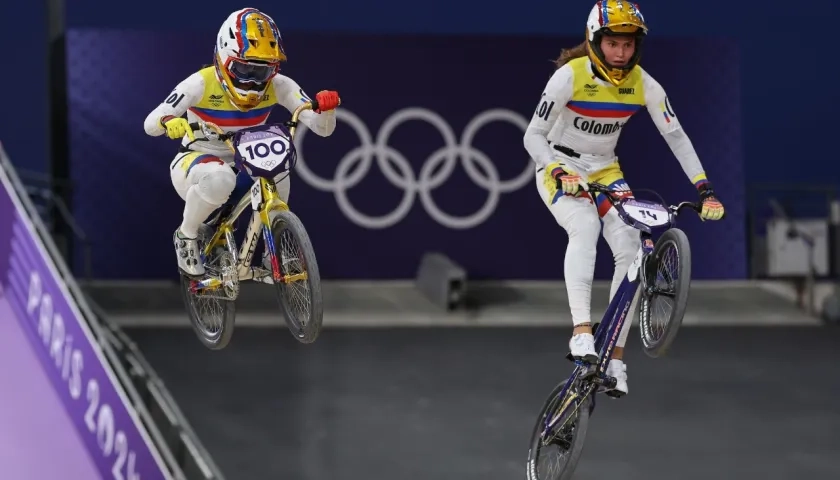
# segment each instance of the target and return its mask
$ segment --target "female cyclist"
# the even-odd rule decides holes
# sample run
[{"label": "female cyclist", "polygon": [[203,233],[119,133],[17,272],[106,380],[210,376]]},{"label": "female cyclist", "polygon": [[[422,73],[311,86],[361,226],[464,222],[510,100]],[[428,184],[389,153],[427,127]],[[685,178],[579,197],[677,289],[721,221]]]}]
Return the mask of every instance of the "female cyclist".
[{"label": "female cyclist", "polygon": [[[696,187],[702,202],[701,219],[720,220],[724,212],[689,138],[682,128],[661,85],[639,66],[643,43],[648,30],[638,6],[625,0],[601,0],[594,5],[587,20],[585,41],[572,49],[563,51],[555,63],[557,68],[545,87],[540,103],[524,135],[525,148],[537,165],[536,177],[539,194],[558,223],[567,232],[569,240],[565,255],[564,275],[574,327],[569,346],[573,357],[591,362],[598,361],[591,327],[590,304],[598,237],[603,222],[603,235],[614,256],[615,268],[610,294],[612,299],[639,247],[639,232],[623,222],[603,195],[590,196],[580,188],[581,181],[599,182],[628,196],[632,194],[624,178],[614,151],[623,126],[635,112],[645,107],[686,174]],[[629,318],[619,337],[606,373],[616,378],[615,397],[628,393],[626,366],[623,361],[623,350],[631,323]]]},{"label": "female cyclist", "polygon": [[[171,139],[182,140],[179,152],[169,165],[171,180],[177,193],[184,200],[183,221],[173,235],[179,270],[188,276],[201,277],[204,273],[197,242],[198,228],[211,214],[227,202],[237,187],[249,188],[253,181],[244,171],[238,175],[232,167],[233,155],[222,142],[205,138],[201,131],[193,132],[189,123],[198,121],[213,122],[227,132],[264,124],[275,106],[280,105],[291,112],[309,99],[300,86],[289,77],[278,73],[287,58],[279,31],[273,19],[256,8],[244,8],[231,13],[221,27],[215,39],[214,63],[194,73],[178,84],[168,97],[146,117],[144,127],[147,134],[153,136],[167,135]],[[323,90],[315,95],[319,110],[302,112],[299,120],[318,135],[325,137],[332,134],[336,124],[335,109],[339,104],[338,92]],[[286,202],[289,194],[289,176],[284,174],[278,181],[278,194]]]}]

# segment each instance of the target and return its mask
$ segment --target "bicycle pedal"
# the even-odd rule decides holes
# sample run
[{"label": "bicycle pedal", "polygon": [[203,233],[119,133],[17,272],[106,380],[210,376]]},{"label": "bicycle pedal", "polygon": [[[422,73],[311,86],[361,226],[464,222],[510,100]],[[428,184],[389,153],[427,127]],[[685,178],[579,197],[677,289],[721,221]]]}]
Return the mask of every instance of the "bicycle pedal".
[{"label": "bicycle pedal", "polygon": [[206,273],[198,275],[193,275],[188,273],[179,267],[178,268],[178,272],[182,275],[193,281],[198,282],[202,281],[206,277]]},{"label": "bicycle pedal", "polygon": [[599,361],[598,356],[590,355],[582,357],[574,357],[571,352],[566,354],[565,358],[572,362],[580,365],[587,364],[597,364]]},{"label": "bicycle pedal", "polygon": [[623,397],[625,394],[624,392],[617,390],[613,389],[611,390],[606,390],[605,394],[610,397],[616,399]]},{"label": "bicycle pedal", "polygon": [[616,378],[609,376],[605,375],[599,378],[594,382],[608,390],[615,388],[617,382]]}]

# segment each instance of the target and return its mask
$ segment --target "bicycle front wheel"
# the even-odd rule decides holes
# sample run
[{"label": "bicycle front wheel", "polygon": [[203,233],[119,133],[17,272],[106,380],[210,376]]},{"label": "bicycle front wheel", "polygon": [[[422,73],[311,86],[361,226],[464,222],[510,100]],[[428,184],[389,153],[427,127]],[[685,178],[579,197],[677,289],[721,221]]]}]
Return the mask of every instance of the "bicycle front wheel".
[{"label": "bicycle front wheel", "polygon": [[277,263],[271,266],[274,273],[274,284],[279,304],[288,328],[297,341],[307,344],[314,342],[320,334],[323,318],[323,308],[320,275],[313,247],[307,232],[299,218],[291,211],[275,211],[271,215],[271,229]]},{"label": "bicycle front wheel", "polygon": [[691,278],[691,253],[689,241],[685,233],[676,227],[668,230],[658,239],[653,251],[647,260],[645,271],[645,280],[638,304],[638,314],[643,351],[649,356],[655,358],[664,355],[672,344],[681,325],[687,307]]},{"label": "bicycle front wheel", "polygon": [[[592,408],[592,397],[594,393],[590,392],[588,385],[577,378],[563,397],[559,396],[567,381],[565,380],[557,385],[551,393],[541,410],[534,428],[528,454],[528,460],[526,466],[527,480],[570,480],[573,476],[582,451]],[[555,422],[551,428],[547,428],[546,424],[551,421]]]}]

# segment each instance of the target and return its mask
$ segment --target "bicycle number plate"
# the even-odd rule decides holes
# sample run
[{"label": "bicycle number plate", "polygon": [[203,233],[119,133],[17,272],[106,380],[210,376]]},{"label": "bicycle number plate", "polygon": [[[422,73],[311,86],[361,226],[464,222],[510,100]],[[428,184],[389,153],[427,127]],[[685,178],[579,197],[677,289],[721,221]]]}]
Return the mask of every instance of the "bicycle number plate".
[{"label": "bicycle number plate", "polygon": [[652,227],[664,225],[669,223],[669,213],[667,209],[659,203],[649,202],[633,199],[629,199],[624,202],[622,206],[627,215],[639,222]]},{"label": "bicycle number plate", "polygon": [[294,147],[290,141],[288,135],[282,128],[271,126],[263,130],[246,131],[237,136],[236,147],[236,163],[246,168],[252,176],[257,177],[273,178],[289,168],[289,161],[294,153]]}]

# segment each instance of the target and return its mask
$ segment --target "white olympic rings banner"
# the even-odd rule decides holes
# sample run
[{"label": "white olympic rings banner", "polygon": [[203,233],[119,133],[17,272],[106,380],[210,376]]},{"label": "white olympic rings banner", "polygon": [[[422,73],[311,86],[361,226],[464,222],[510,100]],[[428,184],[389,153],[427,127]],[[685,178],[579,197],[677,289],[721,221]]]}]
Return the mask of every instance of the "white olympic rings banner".
[{"label": "white olympic rings banner", "polygon": [[[453,229],[470,229],[486,221],[494,212],[502,194],[518,190],[534,178],[535,166],[523,149],[521,160],[508,159],[504,161],[522,161],[523,173],[512,179],[502,180],[494,163],[488,154],[471,145],[478,131],[489,123],[496,121],[508,122],[519,127],[524,135],[528,122],[522,115],[507,109],[491,109],[478,114],[466,125],[459,142],[447,121],[433,111],[418,107],[410,107],[395,112],[383,122],[375,141],[363,120],[345,108],[336,109],[337,121],[346,123],[356,132],[361,144],[340,158],[332,179],[320,177],[308,169],[303,152],[303,141],[308,130],[301,122],[295,140],[297,155],[296,171],[306,183],[319,190],[333,193],[339,208],[349,220],[359,226],[371,229],[389,228],[401,222],[408,214],[418,196],[428,215],[441,225]],[[389,183],[403,190],[402,200],[390,213],[376,217],[361,212],[348,200],[347,191],[359,184],[372,167],[374,158]],[[455,216],[447,213],[437,205],[432,195],[433,191],[448,180],[459,160],[472,181],[488,192],[486,201],[478,211],[466,216]],[[437,129],[442,136],[443,146],[431,154],[423,163],[418,178],[405,155],[388,144],[391,134],[399,125],[413,120],[425,121]],[[521,144],[523,135],[511,136],[510,141]],[[317,161],[333,163],[337,159],[327,158]],[[361,164],[350,174],[357,162]]]}]

